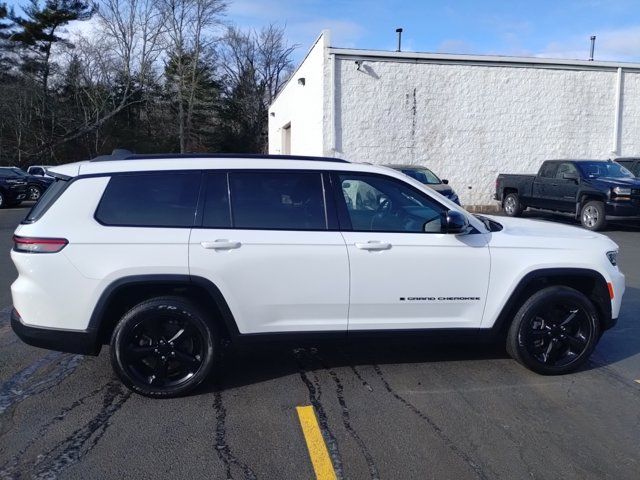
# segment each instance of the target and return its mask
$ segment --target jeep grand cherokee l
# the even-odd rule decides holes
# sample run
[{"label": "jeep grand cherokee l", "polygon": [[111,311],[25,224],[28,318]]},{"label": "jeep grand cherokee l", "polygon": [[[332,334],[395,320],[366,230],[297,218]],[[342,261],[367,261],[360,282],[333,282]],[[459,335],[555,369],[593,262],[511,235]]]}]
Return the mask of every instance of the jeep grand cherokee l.
[{"label": "jeep grand cherokee l", "polygon": [[[418,181],[394,170],[329,158],[273,156],[161,156],[119,155],[52,168],[56,180],[16,231],[11,255],[19,274],[12,286],[12,328],[27,343],[41,347],[94,355],[109,342],[113,369],[128,387],[146,396],[163,397],[180,395],[198,386],[217,364],[221,342],[289,335],[319,336],[330,333],[352,338],[363,333],[387,336],[394,332],[452,332],[503,336],[509,353],[519,362],[540,374],[561,374],[575,370],[590,356],[602,332],[616,323],[626,282],[616,264],[617,246],[607,237],[580,229],[511,218],[476,217]],[[360,190],[369,192],[359,201],[354,197]]]}]

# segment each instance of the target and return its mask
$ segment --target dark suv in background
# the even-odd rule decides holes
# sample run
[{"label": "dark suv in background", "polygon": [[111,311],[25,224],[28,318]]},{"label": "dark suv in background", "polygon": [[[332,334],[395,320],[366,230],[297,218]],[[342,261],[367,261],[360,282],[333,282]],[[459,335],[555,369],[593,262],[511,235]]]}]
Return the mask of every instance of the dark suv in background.
[{"label": "dark suv in background", "polygon": [[640,157],[624,157],[620,158],[616,158],[615,161],[626,168],[628,170],[636,177],[640,177]]},{"label": "dark suv in background", "polygon": [[13,173],[27,182],[27,195],[25,199],[28,200],[37,201],[47,188],[52,184],[54,180],[52,177],[33,175],[27,173],[17,167],[0,167],[0,171]]},{"label": "dark suv in background", "polygon": [[27,196],[27,180],[13,171],[13,168],[0,168],[0,208],[15,206],[21,203]]}]

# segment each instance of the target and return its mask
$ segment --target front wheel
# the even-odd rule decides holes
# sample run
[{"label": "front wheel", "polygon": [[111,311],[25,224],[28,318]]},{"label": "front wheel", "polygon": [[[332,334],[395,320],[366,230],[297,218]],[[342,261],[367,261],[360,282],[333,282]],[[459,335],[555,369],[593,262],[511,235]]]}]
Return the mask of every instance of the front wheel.
[{"label": "front wheel", "polygon": [[510,193],[505,197],[503,207],[505,212],[508,216],[515,217],[520,216],[523,210],[519,197],[516,193]]},{"label": "front wheel", "polygon": [[594,305],[584,294],[572,288],[561,286],[553,286],[541,290],[534,294],[522,305],[511,324],[507,338],[507,350],[512,357],[528,368],[540,374],[551,375],[568,373],[576,370],[588,359],[595,347],[600,335],[599,317]]},{"label": "front wheel", "polygon": [[138,304],[124,315],[114,330],[111,342],[111,361],[114,370],[126,386],[141,395],[158,398],[166,398],[182,395],[196,388],[210,373],[216,360],[218,347],[217,336],[214,326],[194,304],[182,297],[157,297]]},{"label": "front wheel", "polygon": [[29,186],[27,196],[29,200],[34,201],[38,201],[42,193],[42,191],[39,186],[31,185],[33,186]]},{"label": "front wheel", "polygon": [[583,205],[580,218],[582,226],[587,229],[593,231],[598,231],[603,229],[606,225],[606,217],[604,203],[600,201],[589,201]]}]

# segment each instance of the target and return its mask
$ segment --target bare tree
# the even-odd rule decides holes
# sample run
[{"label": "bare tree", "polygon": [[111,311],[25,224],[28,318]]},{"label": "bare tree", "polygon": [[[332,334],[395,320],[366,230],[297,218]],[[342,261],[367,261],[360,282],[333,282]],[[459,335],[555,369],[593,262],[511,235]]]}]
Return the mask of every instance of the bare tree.
[{"label": "bare tree", "polygon": [[176,81],[174,86],[178,111],[178,134],[181,152],[186,152],[189,148],[197,89],[200,82],[199,75],[201,63],[204,52],[210,48],[215,39],[216,27],[221,26],[221,18],[228,4],[223,0],[160,0],[160,7],[166,19],[167,33],[166,45],[171,55],[171,67]]}]

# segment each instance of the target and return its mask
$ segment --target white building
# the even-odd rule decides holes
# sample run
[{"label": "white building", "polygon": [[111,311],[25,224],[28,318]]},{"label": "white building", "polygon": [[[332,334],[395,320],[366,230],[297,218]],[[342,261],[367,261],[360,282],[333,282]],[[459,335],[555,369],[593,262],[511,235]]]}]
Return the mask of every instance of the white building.
[{"label": "white building", "polygon": [[498,173],[535,173],[544,158],[607,158],[640,154],[640,64],[552,59],[357,50],[331,47],[329,32],[324,31],[271,106],[269,112],[269,153],[337,156],[354,161],[377,163],[408,163],[428,166],[442,178],[448,178],[466,205],[493,205],[495,179]]}]

